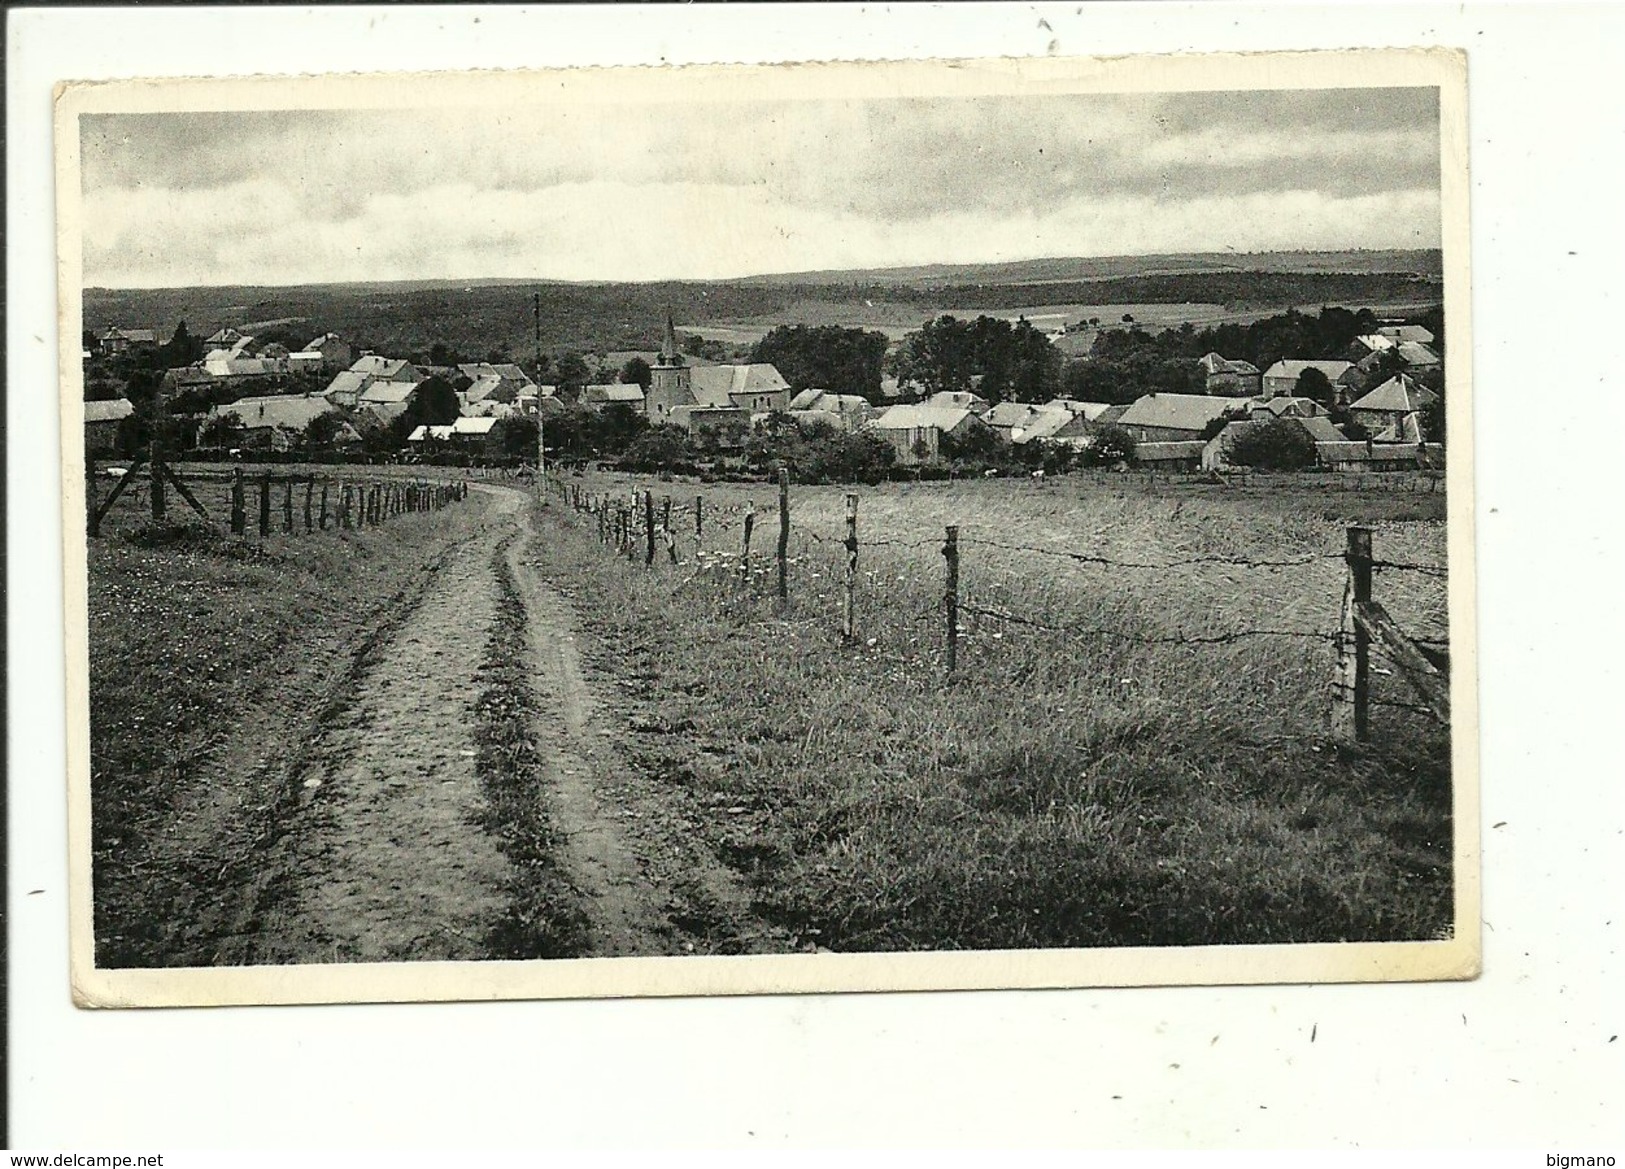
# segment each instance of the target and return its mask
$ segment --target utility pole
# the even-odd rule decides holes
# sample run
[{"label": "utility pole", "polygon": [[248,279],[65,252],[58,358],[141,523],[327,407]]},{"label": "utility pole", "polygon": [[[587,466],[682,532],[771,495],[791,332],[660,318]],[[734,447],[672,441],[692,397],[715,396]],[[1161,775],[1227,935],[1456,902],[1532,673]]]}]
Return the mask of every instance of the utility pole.
[{"label": "utility pole", "polygon": [[[538,483],[542,501],[545,506],[546,498],[545,427],[539,383],[536,399],[537,409],[538,443]],[[534,320],[534,365],[538,379],[542,374],[542,356],[540,340],[540,292],[533,294]]]}]

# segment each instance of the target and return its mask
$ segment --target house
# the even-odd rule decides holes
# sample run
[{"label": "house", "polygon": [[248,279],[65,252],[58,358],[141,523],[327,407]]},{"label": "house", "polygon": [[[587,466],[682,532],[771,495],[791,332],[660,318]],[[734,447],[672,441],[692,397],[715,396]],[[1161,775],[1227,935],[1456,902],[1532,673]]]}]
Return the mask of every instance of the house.
[{"label": "house", "polygon": [[1349,408],[1350,418],[1375,436],[1391,431],[1398,435],[1404,435],[1408,419],[1419,434],[1417,415],[1423,408],[1438,401],[1438,396],[1418,383],[1410,375],[1402,373],[1394,376],[1352,403]]},{"label": "house", "polygon": [[1381,443],[1370,441],[1359,442],[1346,440],[1339,442],[1317,442],[1317,464],[1328,470],[1342,472],[1394,471],[1412,470],[1433,465],[1426,443]]},{"label": "house", "polygon": [[1261,396],[1295,395],[1298,381],[1303,372],[1312,368],[1320,371],[1335,386],[1339,378],[1352,366],[1352,362],[1341,360],[1283,360],[1276,361],[1262,376]]},{"label": "house", "polygon": [[[704,365],[691,363],[678,351],[672,319],[668,313],[661,354],[651,369],[651,384],[644,397],[646,414],[653,424],[679,422],[673,412],[682,407],[703,407],[707,410],[739,410],[745,414],[747,423],[750,414],[788,410],[790,398],[788,383],[771,363]],[[692,428],[694,415],[690,410],[685,424]]]},{"label": "house", "polygon": [[788,410],[794,417],[817,416],[832,417],[838,426],[850,433],[860,430],[874,417],[874,410],[868,400],[859,395],[839,394],[817,388],[810,388],[802,391],[789,401]]},{"label": "house", "polygon": [[992,406],[986,399],[975,393],[967,391],[942,391],[928,397],[924,404],[935,408],[968,409],[979,415],[985,414]]},{"label": "house", "polygon": [[601,410],[612,404],[623,405],[640,414],[644,413],[645,403],[645,394],[643,388],[635,383],[606,383],[584,386],[581,399],[583,404],[594,410]]},{"label": "house", "polygon": [[[984,423],[993,428],[1005,441],[1011,441],[1015,432],[1025,427],[1040,411],[1039,407],[1032,404],[1007,401],[994,406],[982,415]],[[1063,415],[1069,419],[1070,415],[1061,410]]]},{"label": "house", "polygon": [[1200,439],[1201,433],[1209,424],[1237,406],[1236,402],[1228,398],[1197,395],[1156,393],[1140,397],[1126,409],[1117,422],[1140,443],[1191,441]]},{"label": "house", "polygon": [[252,338],[237,329],[228,326],[222,328],[204,340],[202,344],[205,352],[217,350],[232,350],[243,342]]},{"label": "house", "polygon": [[406,440],[409,444],[418,445],[431,441],[438,442],[449,442],[453,434],[453,427],[449,425],[433,425],[421,424],[408,435]]},{"label": "house", "polygon": [[1244,404],[1250,415],[1268,414],[1278,417],[1308,418],[1325,417],[1329,411],[1319,403],[1307,398],[1284,396],[1266,399],[1253,399]]},{"label": "house", "polygon": [[351,371],[369,375],[379,380],[417,384],[423,380],[421,372],[411,363],[403,359],[390,359],[374,354],[365,354],[349,367]]},{"label": "house", "polygon": [[1206,392],[1211,395],[1249,397],[1261,393],[1261,374],[1257,367],[1251,363],[1240,359],[1227,359],[1213,351],[1199,359],[1198,364],[1204,374]]},{"label": "house", "polygon": [[731,406],[684,405],[673,408],[665,424],[683,427],[693,438],[707,433],[721,446],[733,448],[740,446],[751,429],[752,419],[750,412]]},{"label": "house", "polygon": [[[288,450],[314,419],[330,412],[332,408],[324,399],[301,396],[272,396],[246,398],[210,410],[208,417],[212,419],[219,417],[234,419],[244,430],[240,445],[259,449]],[[343,443],[359,441],[359,434],[346,422],[341,422],[334,440]]]},{"label": "house", "polygon": [[1092,429],[1085,415],[1047,406],[1038,409],[1024,424],[1011,432],[1010,438],[1013,443],[1020,445],[1031,442],[1064,437],[1067,432],[1082,433]]},{"label": "house", "polygon": [[324,398],[333,405],[351,409],[358,405],[360,396],[376,379],[350,370],[343,370],[337,374],[324,391],[317,395]]},{"label": "house", "polygon": [[85,453],[112,452],[116,447],[119,424],[134,413],[134,405],[128,400],[121,397],[110,400],[84,402],[85,442]]},{"label": "house", "polygon": [[1088,402],[1064,398],[1056,398],[1044,404],[1045,408],[1065,410],[1088,421],[1095,421],[1110,408],[1109,404]]},{"label": "house", "polygon": [[988,429],[976,412],[964,407],[937,406],[922,404],[892,406],[881,413],[864,429],[891,444],[897,453],[897,461],[901,466],[933,461],[941,457],[943,437],[962,438],[975,431]]},{"label": "house", "polygon": [[[1205,444],[1200,463],[1202,470],[1232,466],[1230,454],[1235,442],[1239,437],[1275,420],[1265,413],[1262,417],[1255,414],[1253,418],[1233,421]],[[1287,421],[1304,432],[1317,444],[1328,442],[1344,442],[1347,438],[1325,417],[1304,417],[1286,414]]]},{"label": "house", "polygon": [[488,398],[482,401],[465,405],[461,412],[464,418],[490,418],[497,419],[518,416],[522,413],[520,405],[502,402],[494,398]]},{"label": "house", "polygon": [[116,327],[110,327],[97,339],[103,355],[114,355],[133,350],[154,348],[159,344],[155,331],[148,329],[124,329]]},{"label": "house", "polygon": [[350,366],[353,359],[353,347],[336,333],[327,333],[311,340],[301,351],[289,355],[291,369],[318,369],[324,372],[336,372]]},{"label": "house", "polygon": [[1346,355],[1348,360],[1358,363],[1374,354],[1385,352],[1393,348],[1396,342],[1380,333],[1373,333],[1356,337]]},{"label": "house", "polygon": [[1431,345],[1435,340],[1434,334],[1424,326],[1407,324],[1380,326],[1376,333],[1396,343],[1409,342]]},{"label": "house", "polygon": [[229,355],[218,356],[227,351],[217,351],[204,361],[203,368],[212,376],[217,378],[279,375],[288,372],[285,363],[278,359]]},{"label": "house", "polygon": [[1438,368],[1442,363],[1440,356],[1424,343],[1413,341],[1400,341],[1396,347],[1400,358],[1409,369],[1419,371]]},{"label": "house", "polygon": [[458,391],[459,400],[465,407],[488,401],[512,403],[517,401],[519,391],[515,387],[507,385],[500,374],[493,370],[477,377],[463,390]]},{"label": "house", "polygon": [[1166,471],[1199,471],[1206,444],[1200,440],[1138,443],[1135,452],[1135,463],[1148,469]]},{"label": "house", "polygon": [[359,394],[357,406],[369,409],[386,420],[392,420],[405,412],[409,406],[421,383],[385,380],[374,380]]}]

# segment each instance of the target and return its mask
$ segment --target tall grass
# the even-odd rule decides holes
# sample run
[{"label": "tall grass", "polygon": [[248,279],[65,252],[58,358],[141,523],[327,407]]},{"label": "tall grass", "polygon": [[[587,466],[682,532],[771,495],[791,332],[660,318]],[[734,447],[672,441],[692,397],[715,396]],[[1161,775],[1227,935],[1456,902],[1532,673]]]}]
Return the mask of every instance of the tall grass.
[{"label": "tall grass", "polygon": [[[857,639],[840,640],[843,490],[795,489],[789,605],[773,602],[774,488],[649,485],[680,498],[706,495],[706,540],[684,546],[685,566],[646,569],[599,548],[595,528],[555,506],[546,511],[560,535],[541,552],[543,569],[582,598],[584,615],[609,648],[600,667],[646,678],[668,724],[693,728],[640,752],[652,771],[749,810],[702,828],[718,854],[752,876],[760,911],[809,940],[836,949],[972,948],[1426,938],[1451,922],[1448,738],[1410,714],[1384,712],[1374,746],[1351,751],[1325,739],[1332,643],[1312,636],[1267,636],[1214,645],[1160,644],[1161,640],[1263,629],[1311,635],[1335,630],[1342,587],[1342,522],[1311,489],[1289,488],[1292,497],[1107,490],[995,482],[878,488],[861,492]],[[944,678],[941,533],[946,522],[961,524],[963,597],[1038,625],[967,615],[956,677]],[[1384,559],[1442,562],[1442,523],[1377,497],[1378,549]],[[1441,581],[1419,578],[1382,596],[1401,621],[1443,618]],[[1117,569],[999,545],[1072,552],[1149,565],[1209,556],[1304,564]],[[759,560],[745,577],[737,558],[739,515],[754,503]],[[626,492],[630,484],[588,480],[588,487]]]}]

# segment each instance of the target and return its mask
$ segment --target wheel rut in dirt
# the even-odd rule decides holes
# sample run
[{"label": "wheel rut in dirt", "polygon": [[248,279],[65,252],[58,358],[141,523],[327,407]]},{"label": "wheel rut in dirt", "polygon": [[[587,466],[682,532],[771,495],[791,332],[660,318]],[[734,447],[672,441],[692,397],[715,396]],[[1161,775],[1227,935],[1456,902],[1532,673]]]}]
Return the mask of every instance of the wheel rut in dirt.
[{"label": "wheel rut in dirt", "polygon": [[253,961],[264,963],[473,959],[487,956],[487,933],[503,914],[511,869],[495,838],[478,825],[484,804],[470,707],[479,685],[477,674],[499,599],[490,560],[520,503],[512,493],[503,493],[493,510],[493,523],[444,562],[422,597],[358,678],[339,714],[319,732],[285,844],[277,893],[257,925]]}]

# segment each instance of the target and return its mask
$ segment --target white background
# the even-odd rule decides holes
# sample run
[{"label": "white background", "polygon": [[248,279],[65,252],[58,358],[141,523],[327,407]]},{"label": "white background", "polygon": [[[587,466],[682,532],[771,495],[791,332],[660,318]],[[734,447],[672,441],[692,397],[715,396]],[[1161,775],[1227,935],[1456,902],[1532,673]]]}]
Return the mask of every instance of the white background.
[{"label": "white background", "polygon": [[[19,1148],[509,1147],[823,1144],[1513,1148],[1617,1152],[1622,1131],[1618,890],[1623,769],[1612,745],[1622,715],[1619,520],[1625,419],[1620,382],[1620,160],[1625,157],[1625,11],[1619,7],[1358,5],[1277,7],[1168,4],[882,8],[334,9],[11,11],[8,43],[8,248],[12,1143]],[[1168,990],[85,1013],[69,1006],[67,984],[59,476],[49,90],[57,79],[123,76],[1279,48],[1464,45],[1470,54],[1486,975],[1473,984]]]}]

